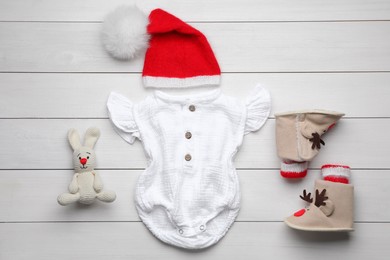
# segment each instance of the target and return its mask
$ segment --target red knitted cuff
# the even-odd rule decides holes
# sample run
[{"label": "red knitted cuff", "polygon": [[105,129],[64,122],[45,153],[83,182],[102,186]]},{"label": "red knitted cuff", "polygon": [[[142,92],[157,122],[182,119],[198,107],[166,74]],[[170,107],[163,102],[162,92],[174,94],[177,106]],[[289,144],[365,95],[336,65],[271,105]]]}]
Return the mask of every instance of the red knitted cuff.
[{"label": "red knitted cuff", "polygon": [[322,173],[323,179],[327,181],[343,183],[348,184],[349,182],[351,172],[349,166],[340,165],[326,164],[321,167],[321,171]]},{"label": "red knitted cuff", "polygon": [[280,174],[285,178],[302,178],[306,176],[307,174],[308,162],[302,162],[288,161],[284,161],[281,163],[281,167]]}]

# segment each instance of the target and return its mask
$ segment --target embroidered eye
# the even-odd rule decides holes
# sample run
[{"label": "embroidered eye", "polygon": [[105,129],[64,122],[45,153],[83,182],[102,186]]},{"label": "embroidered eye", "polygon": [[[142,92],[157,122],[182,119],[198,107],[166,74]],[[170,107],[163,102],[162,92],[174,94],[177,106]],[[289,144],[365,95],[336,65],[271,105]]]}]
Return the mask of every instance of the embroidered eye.
[{"label": "embroidered eye", "polygon": [[81,157],[79,157],[79,160],[81,160]]},{"label": "embroidered eye", "polygon": [[87,159],[89,159],[89,156],[87,156]]}]

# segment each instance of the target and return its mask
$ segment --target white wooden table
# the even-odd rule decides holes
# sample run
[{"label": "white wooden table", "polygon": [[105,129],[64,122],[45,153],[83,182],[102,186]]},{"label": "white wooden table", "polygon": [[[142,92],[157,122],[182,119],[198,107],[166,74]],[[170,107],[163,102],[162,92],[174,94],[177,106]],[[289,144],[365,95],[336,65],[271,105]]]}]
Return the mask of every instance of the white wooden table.
[{"label": "white wooden table", "polygon": [[[153,237],[140,221],[134,208],[133,191],[136,180],[146,164],[141,143],[129,146],[114,131],[109,122],[105,106],[109,92],[117,90],[137,102],[152,92],[143,88],[141,82],[142,58],[132,62],[119,62],[110,58],[101,47],[99,33],[104,15],[118,5],[131,2],[123,0],[19,0],[0,0],[0,259],[51,259],[214,259],[387,259],[390,252],[390,152],[390,0],[276,0],[198,0],[184,1],[174,0],[138,1],[139,7],[147,12],[158,6],[176,15],[202,31],[209,39],[223,72],[222,90],[227,94],[244,99],[255,84],[260,82],[267,86],[273,97],[272,116],[259,132],[247,136],[236,160],[242,192],[242,208],[236,222],[223,240],[209,249],[193,252],[167,246]],[[352,181],[355,186],[355,233],[308,233],[291,230],[281,221],[303,205],[298,196],[304,188],[312,189],[314,179],[319,178],[319,167],[326,163],[342,163],[353,167]],[[323,108],[347,113],[336,128],[324,137],[327,144],[311,165],[308,177],[298,182],[288,182],[278,175],[279,160],[276,156],[273,113],[304,108]],[[117,201],[112,204],[96,203],[88,208],[78,205],[62,207],[55,202],[57,195],[65,191],[73,174],[70,149],[66,137],[69,127],[84,131],[90,126],[98,126],[103,134],[97,145],[98,166],[106,187],[117,191]]]}]

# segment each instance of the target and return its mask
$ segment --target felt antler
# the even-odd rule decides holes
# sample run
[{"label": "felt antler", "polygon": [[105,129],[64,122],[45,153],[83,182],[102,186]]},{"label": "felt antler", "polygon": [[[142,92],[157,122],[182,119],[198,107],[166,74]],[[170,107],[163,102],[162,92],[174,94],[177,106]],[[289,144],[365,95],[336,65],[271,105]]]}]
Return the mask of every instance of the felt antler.
[{"label": "felt antler", "polygon": [[309,203],[312,203],[313,199],[312,200],[310,191],[307,195],[305,188],[303,191],[303,197],[301,194],[300,197],[301,199]]},{"label": "felt antler", "polygon": [[312,142],[312,146],[310,147],[314,150],[315,149],[319,149],[321,148],[321,144],[324,145],[325,145],[325,142],[321,139],[320,135],[316,132],[314,133],[312,133],[312,138],[309,139],[310,142]]},{"label": "felt antler", "polygon": [[324,206],[326,205],[325,201],[329,198],[326,196],[325,197],[326,189],[324,189],[320,192],[322,193],[320,193],[317,188],[316,190],[315,203],[314,201],[315,206],[320,207],[320,206]]}]

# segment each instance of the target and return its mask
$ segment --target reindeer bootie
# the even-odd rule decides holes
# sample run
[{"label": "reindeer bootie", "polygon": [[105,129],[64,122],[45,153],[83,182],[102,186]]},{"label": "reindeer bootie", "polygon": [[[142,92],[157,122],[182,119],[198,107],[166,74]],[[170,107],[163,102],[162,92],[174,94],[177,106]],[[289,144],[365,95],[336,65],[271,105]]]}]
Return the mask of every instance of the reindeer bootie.
[{"label": "reindeer bootie", "polygon": [[344,114],[336,112],[323,110],[304,110],[306,111],[291,112],[275,114],[276,120],[276,138],[277,152],[282,161],[280,174],[286,178],[301,178],[305,177],[307,173],[308,163],[310,161],[319,153],[321,146],[326,144],[321,138],[321,136],[334,126]]},{"label": "reindeer bootie", "polygon": [[306,208],[298,211],[286,219],[285,223],[292,228],[307,231],[353,231],[353,215],[354,189],[353,185],[349,184],[350,168],[346,166],[334,165],[323,165],[322,170],[323,180],[317,180],[315,183],[315,191],[314,198],[311,197],[311,193],[306,193],[305,189],[301,198],[311,204]]}]

